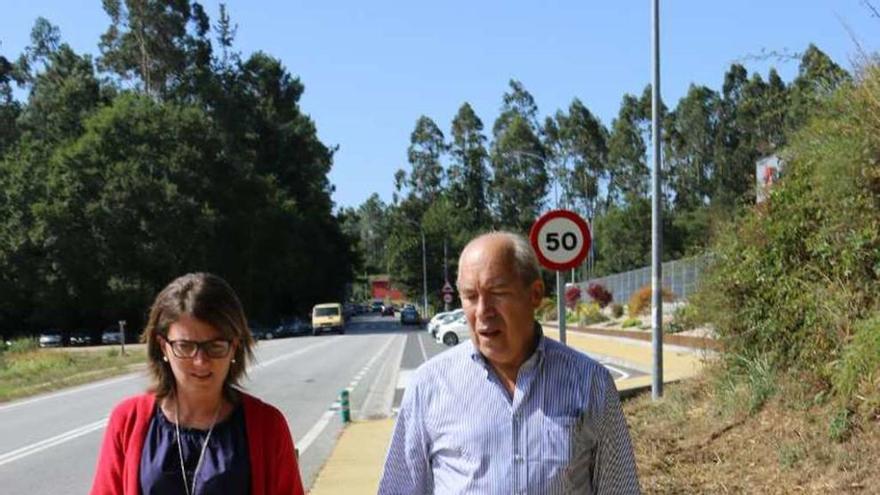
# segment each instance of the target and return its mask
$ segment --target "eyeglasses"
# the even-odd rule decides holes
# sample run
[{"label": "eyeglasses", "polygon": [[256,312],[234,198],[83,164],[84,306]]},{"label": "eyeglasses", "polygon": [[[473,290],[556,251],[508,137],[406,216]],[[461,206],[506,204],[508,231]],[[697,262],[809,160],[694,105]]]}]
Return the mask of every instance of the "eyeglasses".
[{"label": "eyeglasses", "polygon": [[223,358],[229,355],[232,345],[232,341],[225,339],[215,339],[201,342],[188,340],[172,340],[162,336],[162,337],[170,346],[175,357],[183,359],[193,359],[201,348],[204,356],[211,358]]}]

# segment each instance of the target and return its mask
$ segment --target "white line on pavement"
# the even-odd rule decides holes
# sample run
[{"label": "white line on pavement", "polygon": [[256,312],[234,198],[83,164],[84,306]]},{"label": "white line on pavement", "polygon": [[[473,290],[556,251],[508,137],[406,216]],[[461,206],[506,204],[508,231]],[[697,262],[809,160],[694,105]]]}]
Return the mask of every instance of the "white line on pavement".
[{"label": "white line on pavement", "polygon": [[[302,438],[299,442],[295,441],[301,457],[328,425],[334,413],[340,406],[337,400],[330,407],[309,430]],[[388,339],[385,344],[365,365],[357,374],[362,376],[366,374],[373,365],[386,351],[394,339],[393,337]],[[360,378],[355,378],[349,385],[349,390],[353,390],[359,382]]]},{"label": "white line on pavement", "polygon": [[105,418],[100,420],[55,436],[0,455],[0,466],[20,459],[66,442],[100,429],[104,428],[109,418]]},{"label": "white line on pavement", "polygon": [[404,389],[407,387],[410,374],[415,370],[405,369],[401,369],[398,373],[398,378],[396,386],[397,389]]},{"label": "white line on pavement", "polygon": [[603,362],[602,365],[610,370],[618,373],[622,375],[622,377],[617,379],[620,380],[626,379],[630,377],[630,374],[616,367],[615,367]]},{"label": "white line on pavement", "polygon": [[423,362],[426,362],[428,359],[426,350],[421,335],[417,334],[415,334],[420,346],[423,357]]},{"label": "white line on pavement", "polygon": [[102,387],[134,379],[144,375],[140,372],[136,372],[118,378],[106,380],[86,385],[74,387],[63,391],[48,394],[0,406],[0,413],[11,409],[30,404],[75,393]]},{"label": "white line on pavement", "polygon": [[341,338],[341,335],[330,339],[323,340],[323,341],[303,348],[293,352],[279,356],[257,364],[251,367],[248,371],[255,371],[272,365],[280,361],[295,357],[317,348],[325,346],[330,344]]}]

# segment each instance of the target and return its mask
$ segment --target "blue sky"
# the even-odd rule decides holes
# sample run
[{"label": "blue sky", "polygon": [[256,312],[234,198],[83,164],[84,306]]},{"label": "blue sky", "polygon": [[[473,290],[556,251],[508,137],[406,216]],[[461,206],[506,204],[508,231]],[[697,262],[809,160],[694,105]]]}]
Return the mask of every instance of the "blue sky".
[{"label": "blue sky", "polygon": [[[639,94],[650,80],[650,0],[589,1],[449,0],[438,2],[396,1],[258,1],[229,0],[225,3],[238,28],[236,45],[246,55],[260,49],[280,59],[291,73],[300,77],[306,89],[300,105],[314,120],[323,143],[340,146],[329,180],[337,187],[333,197],[338,206],[357,206],[375,191],[387,202],[391,200],[394,170],[410,168],[405,159],[410,134],[419,115],[431,116],[448,136],[451,121],[461,104],[469,101],[489,132],[511,78],[519,79],[534,96],[542,116],[566,108],[574,97],[579,98],[609,126],[625,93]],[[788,82],[797,73],[797,61],[753,60],[761,52],[802,52],[811,41],[850,71],[860,58],[859,47],[870,53],[877,49],[880,22],[865,5],[865,0],[741,0],[737,1],[661,0],[661,89],[664,100],[672,107],[694,82],[719,90],[725,69],[735,60],[764,75],[772,64]],[[15,58],[28,43],[30,30],[36,17],[45,16],[61,30],[62,38],[78,52],[98,55],[97,42],[109,23],[99,0],[5,0],[0,19],[0,54]],[[216,22],[219,2],[204,1],[208,13]],[[870,1],[880,9],[880,0]]]}]

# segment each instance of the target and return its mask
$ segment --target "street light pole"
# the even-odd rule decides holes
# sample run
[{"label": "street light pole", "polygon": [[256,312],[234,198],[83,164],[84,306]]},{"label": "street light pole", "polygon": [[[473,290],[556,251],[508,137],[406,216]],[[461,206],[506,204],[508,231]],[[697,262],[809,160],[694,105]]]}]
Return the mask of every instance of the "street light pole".
[{"label": "street light pole", "polygon": [[661,254],[662,246],[661,213],[661,170],[660,89],[659,27],[659,0],[652,0],[652,67],[653,71],[652,92],[652,135],[653,155],[652,188],[653,192],[652,205],[652,329],[653,364],[652,397],[655,401],[662,397],[663,389],[662,323],[662,275]]},{"label": "street light pole", "polygon": [[426,245],[425,234],[424,229],[420,227],[421,232],[422,244],[423,284],[423,317],[427,317],[428,310],[427,303],[427,292],[426,257]]}]

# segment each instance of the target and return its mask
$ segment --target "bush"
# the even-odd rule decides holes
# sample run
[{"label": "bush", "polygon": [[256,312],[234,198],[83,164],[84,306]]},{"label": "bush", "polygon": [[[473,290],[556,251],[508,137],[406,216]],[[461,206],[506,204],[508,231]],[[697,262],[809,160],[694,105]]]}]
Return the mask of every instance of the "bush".
[{"label": "bush", "polygon": [[875,314],[872,318],[858,322],[854,327],[854,333],[852,341],[845,347],[841,357],[833,366],[832,382],[835,389],[845,404],[858,400],[855,406],[862,409],[867,408],[866,414],[870,414],[880,408],[880,398],[876,389],[876,384],[880,378],[880,314]]},{"label": "bush", "polygon": [[638,318],[629,318],[622,323],[622,328],[636,327],[640,325],[641,325],[641,320]]},{"label": "bush", "polygon": [[[634,292],[630,298],[628,306],[630,318],[646,313],[651,306],[652,289],[651,285],[645,285]],[[667,302],[671,302],[675,299],[675,295],[667,288],[663,287],[661,290],[662,301]]]},{"label": "bush", "polygon": [[38,343],[36,339],[28,337],[23,337],[14,339],[8,349],[8,352],[13,353],[23,353],[33,351],[39,348]]},{"label": "bush", "polygon": [[573,309],[577,306],[581,299],[581,292],[580,288],[574,285],[571,285],[565,288],[565,304],[568,309]]},{"label": "bush", "polygon": [[579,303],[574,312],[576,316],[576,321],[581,324],[585,325],[589,325],[607,321],[607,317],[602,314],[597,303]]},{"label": "bush", "polygon": [[618,318],[622,317],[624,313],[624,309],[623,306],[617,303],[615,303],[611,305],[611,311],[612,315],[614,318]]},{"label": "bush", "polygon": [[666,333],[677,333],[693,329],[697,326],[697,321],[694,308],[690,304],[685,304],[675,309],[673,313],[671,322],[663,327]]},{"label": "bush", "polygon": [[587,291],[592,300],[599,304],[600,308],[604,308],[605,307],[612,302],[613,296],[603,285],[599,284],[590,284]]},{"label": "bush", "polygon": [[556,301],[550,298],[543,298],[536,312],[538,319],[542,321],[557,321],[557,308]]}]

